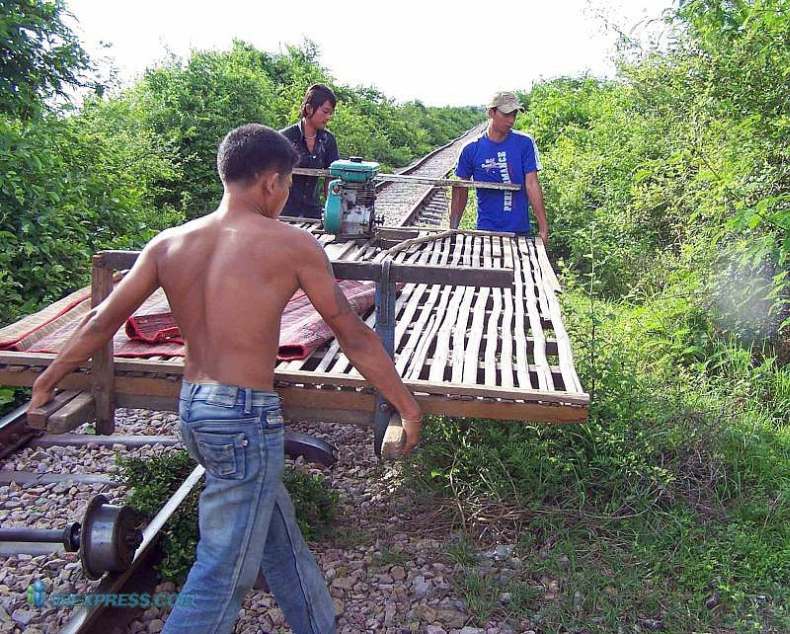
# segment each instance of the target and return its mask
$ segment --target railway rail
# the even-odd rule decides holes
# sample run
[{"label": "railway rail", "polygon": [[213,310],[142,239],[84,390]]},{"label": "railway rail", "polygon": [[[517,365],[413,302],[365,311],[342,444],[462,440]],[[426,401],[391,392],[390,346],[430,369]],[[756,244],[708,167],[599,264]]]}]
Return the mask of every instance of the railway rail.
[{"label": "railway rail", "polygon": [[[154,446],[159,451],[172,451],[179,445],[172,428],[176,419],[172,414],[155,414],[153,424],[121,424],[114,435],[103,437],[87,434],[89,427],[83,426],[67,434],[44,434],[25,425],[24,406],[5,416],[0,422],[0,488],[6,485],[20,503],[3,508],[2,522],[27,522],[46,529],[68,518],[69,509],[65,507],[48,516],[24,510],[25,495],[31,491],[34,499],[64,495],[79,501],[96,492],[118,493],[117,486],[106,477],[113,469],[116,452],[130,457],[150,455]],[[447,224],[449,200],[447,187],[401,182],[384,182],[377,186],[377,210],[385,215],[385,224],[392,227],[423,227],[434,229]],[[158,532],[178,504],[199,481],[201,473],[198,467],[145,530],[144,540],[130,569],[125,573],[108,573],[102,580],[83,585],[83,590],[98,593],[151,592],[157,582],[151,571],[157,555],[155,545]],[[398,173],[436,179],[446,177],[454,165],[461,146],[482,131],[480,126],[435,150]],[[121,610],[104,605],[76,608],[61,631],[79,634],[109,631],[109,625],[119,625],[121,618],[134,619],[134,610]],[[552,367],[547,380],[566,385],[566,391],[579,391],[563,368]],[[36,555],[45,567],[53,561],[61,565],[68,560],[58,552]],[[321,461],[323,454],[319,450],[306,454],[297,437],[291,449],[295,455],[300,448],[307,459]],[[535,341],[523,337],[524,354],[535,347]],[[93,465],[94,472],[82,473],[75,463]],[[346,253],[348,246],[326,243],[339,254]],[[541,371],[530,366],[529,370],[536,384]],[[556,353],[558,343],[548,343],[549,354]],[[147,399],[135,400],[135,406],[142,406]],[[514,397],[510,392],[503,392],[505,399]],[[22,449],[25,453],[24,459],[17,458]],[[153,407],[157,399],[148,399]]]}]

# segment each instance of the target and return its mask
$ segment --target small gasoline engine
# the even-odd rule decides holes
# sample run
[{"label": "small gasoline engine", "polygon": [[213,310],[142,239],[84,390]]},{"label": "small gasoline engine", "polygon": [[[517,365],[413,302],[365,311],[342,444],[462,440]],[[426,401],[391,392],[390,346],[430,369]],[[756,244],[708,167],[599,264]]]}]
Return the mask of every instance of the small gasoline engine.
[{"label": "small gasoline engine", "polygon": [[352,157],[348,160],[336,160],[329,167],[330,175],[337,178],[330,181],[323,215],[323,227],[326,232],[335,234],[337,239],[350,239],[372,237],[376,224],[382,224],[383,218],[375,217],[375,185],[374,181],[379,169],[379,163],[363,161],[360,157]]}]

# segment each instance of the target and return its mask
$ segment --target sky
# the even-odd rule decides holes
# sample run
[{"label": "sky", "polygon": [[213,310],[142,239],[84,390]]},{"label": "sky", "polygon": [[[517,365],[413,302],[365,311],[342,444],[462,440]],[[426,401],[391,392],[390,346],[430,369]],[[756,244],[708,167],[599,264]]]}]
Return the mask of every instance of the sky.
[{"label": "sky", "polygon": [[[589,72],[596,76],[612,76],[615,33],[605,27],[601,14],[626,32],[640,33],[648,20],[660,17],[662,10],[672,6],[673,0],[552,0],[548,2],[500,0],[456,1],[406,0],[379,2],[371,0],[318,1],[166,0],[67,0],[67,6],[77,21],[75,29],[87,51],[96,58],[111,58],[123,83],[129,83],[169,52],[186,57],[191,49],[227,49],[234,38],[242,39],[265,51],[276,52],[309,39],[318,44],[322,66],[341,84],[373,86],[399,101],[418,99],[427,105],[482,105],[498,90],[528,89],[537,79]],[[102,48],[102,42],[112,44],[109,49]]]}]

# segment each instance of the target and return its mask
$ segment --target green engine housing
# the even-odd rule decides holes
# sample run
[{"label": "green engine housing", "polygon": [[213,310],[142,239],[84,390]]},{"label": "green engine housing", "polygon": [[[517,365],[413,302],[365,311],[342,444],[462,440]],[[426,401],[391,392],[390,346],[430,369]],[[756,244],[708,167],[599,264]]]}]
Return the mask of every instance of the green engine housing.
[{"label": "green engine housing", "polygon": [[366,237],[372,235],[376,221],[375,212],[375,186],[374,179],[379,169],[379,162],[366,162],[356,156],[350,159],[334,161],[329,167],[330,175],[337,177],[329,183],[327,197],[322,218],[324,230],[344,238]]}]

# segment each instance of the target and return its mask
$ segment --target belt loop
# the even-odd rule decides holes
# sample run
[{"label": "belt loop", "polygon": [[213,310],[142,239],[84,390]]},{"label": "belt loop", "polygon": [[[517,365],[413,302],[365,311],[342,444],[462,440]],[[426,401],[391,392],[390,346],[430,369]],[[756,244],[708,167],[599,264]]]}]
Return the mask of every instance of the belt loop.
[{"label": "belt loop", "polygon": [[252,412],[252,394],[253,390],[250,388],[244,388],[245,397],[244,410],[244,414],[248,414]]}]

